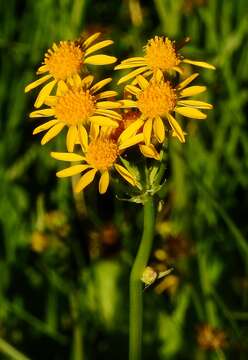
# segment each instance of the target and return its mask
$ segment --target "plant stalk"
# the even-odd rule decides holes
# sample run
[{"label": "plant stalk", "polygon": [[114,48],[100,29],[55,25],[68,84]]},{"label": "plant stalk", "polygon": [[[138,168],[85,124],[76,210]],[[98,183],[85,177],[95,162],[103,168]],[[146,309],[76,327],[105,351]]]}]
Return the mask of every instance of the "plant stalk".
[{"label": "plant stalk", "polygon": [[7,342],[4,339],[0,338],[0,353],[3,353],[11,358],[11,359],[16,360],[32,360],[20,352]]},{"label": "plant stalk", "polygon": [[146,199],[144,203],[144,221],[143,232],[141,242],[131,271],[130,280],[130,304],[129,327],[129,360],[141,360],[142,336],[142,319],[143,315],[142,286],[141,278],[148,261],[151,252],[154,235],[155,217],[155,209],[153,196],[147,195]]},{"label": "plant stalk", "polygon": [[79,309],[80,306],[79,301],[79,295],[77,291],[75,291],[75,292],[71,294],[71,311],[74,322],[73,333],[72,355],[71,359],[74,360],[83,360],[84,358],[83,333],[83,326],[82,322],[80,318]]}]

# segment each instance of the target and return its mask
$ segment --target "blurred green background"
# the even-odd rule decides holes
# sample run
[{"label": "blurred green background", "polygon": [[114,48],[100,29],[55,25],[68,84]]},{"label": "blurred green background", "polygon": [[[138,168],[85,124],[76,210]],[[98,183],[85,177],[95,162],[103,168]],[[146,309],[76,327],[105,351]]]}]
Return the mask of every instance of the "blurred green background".
[{"label": "blurred green background", "polygon": [[[54,176],[59,164],[48,156],[51,149],[63,150],[63,138],[41,148],[38,137],[31,136],[37,120],[28,119],[37,91],[24,96],[24,86],[35,78],[35,72],[43,58],[44,53],[54,41],[73,39],[82,32],[89,34],[100,30],[105,38],[112,38],[116,42],[106,53],[122,58],[142,54],[142,47],[153,35],[165,35],[177,41],[189,35],[193,41],[181,52],[190,58],[208,61],[217,67],[216,72],[200,69],[200,82],[209,86],[205,99],[216,106],[206,121],[192,120],[182,122],[188,134],[186,144],[181,144],[175,139],[170,140],[168,161],[167,182],[163,206],[158,216],[155,243],[150,263],[158,272],[173,267],[172,274],[144,291],[144,360],[181,359],[248,359],[248,278],[247,207],[248,133],[246,119],[248,92],[248,2],[244,0],[156,0],[152,1],[126,0],[47,0],[33,1],[1,0],[0,27],[1,68],[0,97],[1,114],[0,129],[0,359],[35,360],[48,359],[55,360],[128,359],[128,277],[137,248],[142,227],[141,206],[116,200],[113,190],[101,198],[93,186],[85,193],[85,202],[81,195],[73,197],[69,179],[59,180]],[[115,85],[120,73],[112,73],[112,66],[107,66],[97,72],[97,76],[113,76]]]}]

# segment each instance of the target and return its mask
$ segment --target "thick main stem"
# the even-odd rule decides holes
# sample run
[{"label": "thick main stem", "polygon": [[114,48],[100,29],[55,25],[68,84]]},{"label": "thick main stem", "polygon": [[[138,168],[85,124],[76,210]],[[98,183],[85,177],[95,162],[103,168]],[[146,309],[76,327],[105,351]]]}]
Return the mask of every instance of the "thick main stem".
[{"label": "thick main stem", "polygon": [[70,357],[74,360],[82,360],[84,359],[83,338],[83,330],[82,321],[80,321],[79,310],[79,300],[77,291],[76,291],[71,294],[71,311],[74,323],[73,332],[72,357]]},{"label": "thick main stem", "polygon": [[144,220],[143,233],[141,241],[136,258],[133,265],[131,272],[130,279],[130,305],[129,328],[129,360],[141,360],[142,336],[142,318],[143,312],[142,289],[141,277],[149,259],[151,251],[154,236],[155,216],[155,210],[154,201],[153,197],[148,195],[144,204]]}]

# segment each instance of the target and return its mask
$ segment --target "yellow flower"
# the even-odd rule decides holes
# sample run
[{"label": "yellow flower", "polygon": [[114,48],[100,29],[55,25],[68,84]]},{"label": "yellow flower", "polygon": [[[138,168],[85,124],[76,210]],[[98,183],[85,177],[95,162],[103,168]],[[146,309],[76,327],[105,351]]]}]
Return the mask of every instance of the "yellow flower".
[{"label": "yellow flower", "polygon": [[[48,81],[49,81],[42,89],[39,94],[35,103],[35,107],[38,108],[43,104],[47,96],[49,96],[55,85],[60,83],[61,81],[66,82],[71,79],[75,75],[81,73],[85,65],[91,64],[94,65],[103,65],[115,63],[117,59],[115,57],[101,54],[95,55],[90,55],[96,51],[112,44],[113,40],[105,40],[92,45],[93,42],[99,37],[100,33],[93,34],[83,42],[75,41],[61,41],[58,45],[54,43],[52,49],[49,49],[45,56],[42,66],[40,66],[37,72],[38,75],[42,75],[39,79],[31,83],[25,87],[25,92],[27,92]],[[44,75],[45,73],[49,74]]]},{"label": "yellow flower", "polygon": [[[134,109],[130,108],[132,109],[126,109],[124,113],[122,115],[122,119],[123,120],[119,121],[119,126],[111,131],[111,135],[113,138],[117,138],[132,124],[141,117],[141,113],[138,109]],[[148,144],[144,144],[144,140],[143,143],[139,143],[139,148],[142,154],[146,157],[153,158],[159,161],[160,157],[160,156],[155,147],[152,143]],[[138,132],[139,134],[143,132],[141,127]]]},{"label": "yellow flower", "polygon": [[82,80],[79,75],[75,75],[67,84],[63,81],[59,82],[58,87],[57,96],[48,96],[45,102],[49,107],[47,108],[33,111],[30,115],[31,118],[42,117],[55,117],[34,129],[33,134],[37,134],[44,131],[48,130],[41,140],[41,144],[44,145],[58,134],[66,125],[68,129],[66,141],[68,151],[72,152],[76,143],[84,144],[87,139],[87,132],[85,128],[89,123],[113,128],[118,127],[118,120],[121,120],[121,115],[112,109],[121,107],[119,102],[104,100],[116,95],[116,91],[104,91],[97,93],[102,87],[111,82],[112,78],[107,78],[92,85],[93,76],[89,75]]},{"label": "yellow flower", "polygon": [[129,137],[134,135],[139,129],[143,127],[143,131],[145,144],[149,146],[151,142],[151,135],[154,134],[158,142],[162,143],[165,138],[165,130],[164,121],[168,122],[173,131],[172,135],[176,135],[181,142],[185,142],[184,132],[172,114],[175,112],[187,117],[197,119],[206,119],[206,115],[198,109],[212,109],[212,105],[202,101],[184,99],[190,96],[204,92],[207,89],[203,86],[191,86],[187,87],[198,75],[197,73],[190,76],[183,81],[174,89],[170,82],[165,80],[161,71],[157,71],[155,75],[149,82],[141,75],[137,76],[137,82],[139,86],[129,85],[125,87],[126,91],[135,96],[137,100],[121,100],[123,108],[138,108],[142,115],[126,129],[120,136],[121,141],[126,141]]},{"label": "yellow flower", "polygon": [[98,131],[91,131],[89,139],[85,142],[83,156],[75,153],[68,153],[52,152],[51,156],[58,160],[73,162],[80,162],[56,173],[57,177],[67,177],[83,173],[83,174],[76,185],[75,190],[77,193],[81,191],[93,181],[97,172],[100,172],[99,191],[102,195],[106,192],[109,185],[110,177],[110,172],[113,168],[128,182],[133,186],[140,186],[134,175],[129,172],[126,168],[118,163],[119,158],[122,151],[127,148],[138,143],[143,140],[143,134],[136,135],[124,142],[119,140],[114,139],[110,136],[102,128]]},{"label": "yellow flower", "polygon": [[184,59],[178,52],[174,41],[169,40],[167,37],[161,37],[155,36],[154,38],[149,40],[147,44],[144,48],[145,54],[143,57],[133,57],[125,60],[115,67],[115,69],[122,69],[137,68],[128,74],[124,76],[119,80],[118,84],[125,82],[141,74],[145,76],[149,75],[156,72],[157,70],[161,70],[164,73],[172,71],[183,72],[180,67],[181,63],[186,63],[198,66],[209,69],[215,69],[214,66],[202,61],[195,61],[188,59]]},{"label": "yellow flower", "polygon": [[41,253],[48,248],[49,244],[49,240],[47,236],[43,233],[38,231],[35,231],[32,235],[31,242],[31,246],[32,250],[38,253]]}]

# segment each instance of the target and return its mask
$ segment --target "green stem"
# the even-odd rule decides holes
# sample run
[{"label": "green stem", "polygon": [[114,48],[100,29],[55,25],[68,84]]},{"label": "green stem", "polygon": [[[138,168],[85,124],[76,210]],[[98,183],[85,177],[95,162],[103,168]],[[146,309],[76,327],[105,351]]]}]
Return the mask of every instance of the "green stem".
[{"label": "green stem", "polygon": [[79,300],[79,295],[77,291],[75,291],[75,292],[71,294],[71,311],[74,323],[73,332],[73,337],[72,360],[83,360],[84,358],[83,337],[83,327],[79,312],[80,305]]},{"label": "green stem", "polygon": [[129,360],[141,360],[142,334],[142,316],[143,312],[142,291],[142,284],[140,279],[147,264],[151,252],[154,235],[155,215],[155,211],[154,200],[152,196],[147,195],[146,200],[144,204],[144,222],[143,233],[141,241],[136,258],[133,265],[130,277],[130,297],[129,340]]},{"label": "green stem", "polygon": [[27,357],[16,349],[11,345],[3,339],[1,337],[0,340],[0,352],[1,352],[7,355],[12,359],[15,360],[29,360],[31,359]]}]

